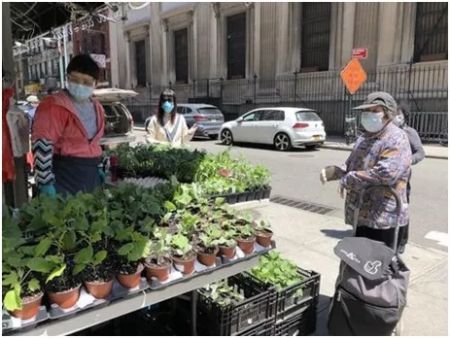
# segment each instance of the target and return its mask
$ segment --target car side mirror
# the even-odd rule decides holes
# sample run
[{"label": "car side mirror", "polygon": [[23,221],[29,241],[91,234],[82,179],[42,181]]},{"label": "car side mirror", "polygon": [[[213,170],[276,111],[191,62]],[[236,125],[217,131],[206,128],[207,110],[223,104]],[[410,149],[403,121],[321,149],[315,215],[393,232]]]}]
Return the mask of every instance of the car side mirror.
[{"label": "car side mirror", "polygon": [[241,123],[243,120],[242,116],[241,118],[240,116],[236,121],[236,122]]}]

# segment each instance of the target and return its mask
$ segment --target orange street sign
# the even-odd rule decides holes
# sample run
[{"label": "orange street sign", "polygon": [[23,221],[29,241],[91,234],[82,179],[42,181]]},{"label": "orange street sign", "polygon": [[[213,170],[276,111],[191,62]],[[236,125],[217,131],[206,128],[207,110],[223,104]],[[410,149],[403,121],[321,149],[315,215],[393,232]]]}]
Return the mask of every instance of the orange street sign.
[{"label": "orange street sign", "polygon": [[367,75],[358,59],[352,59],[345,67],[341,72],[340,75],[349,93],[353,95],[367,79]]}]

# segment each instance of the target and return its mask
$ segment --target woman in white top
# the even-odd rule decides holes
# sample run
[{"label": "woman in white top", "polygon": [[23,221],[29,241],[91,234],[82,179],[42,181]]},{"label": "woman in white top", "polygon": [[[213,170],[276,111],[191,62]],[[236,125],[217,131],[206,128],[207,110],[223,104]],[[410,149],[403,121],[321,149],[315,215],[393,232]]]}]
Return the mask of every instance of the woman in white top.
[{"label": "woman in white top", "polygon": [[192,128],[188,129],[184,116],[177,113],[176,96],[174,91],[170,89],[166,89],[161,92],[158,108],[158,113],[151,118],[148,126],[146,139],[148,143],[167,143],[177,147],[185,145],[191,140],[197,130],[197,126],[194,124]]}]

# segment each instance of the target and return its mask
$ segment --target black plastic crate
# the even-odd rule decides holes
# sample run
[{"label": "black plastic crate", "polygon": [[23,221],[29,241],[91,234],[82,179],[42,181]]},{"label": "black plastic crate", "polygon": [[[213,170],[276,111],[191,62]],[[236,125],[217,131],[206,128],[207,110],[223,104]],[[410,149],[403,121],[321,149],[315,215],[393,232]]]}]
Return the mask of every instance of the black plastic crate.
[{"label": "black plastic crate", "polygon": [[257,291],[247,280],[241,276],[233,276],[228,279],[229,285],[238,285],[240,289],[244,290],[244,294],[246,299],[238,304],[231,304],[225,307],[220,306],[199,294],[198,311],[198,329],[200,335],[217,335],[221,336],[240,335],[255,329],[258,332],[260,325],[265,324],[273,326],[275,322],[275,317],[276,295],[270,290]]},{"label": "black plastic crate", "polygon": [[279,291],[275,290],[274,285],[266,284],[248,273],[244,273],[245,279],[246,279],[254,283],[253,287],[260,291],[269,290],[276,294],[276,298],[277,302],[275,312],[276,320],[283,320],[291,314],[298,311],[303,308],[305,302],[312,300],[317,304],[320,288],[320,274],[313,271],[310,271],[298,268],[298,272],[303,278],[303,280],[286,288]]},{"label": "black plastic crate", "polygon": [[304,302],[302,307],[297,311],[284,319],[278,320],[277,321],[272,334],[275,336],[302,336],[309,335],[315,332],[316,328],[317,316],[317,305],[315,299],[311,299]]},{"label": "black plastic crate", "polygon": [[264,322],[257,326],[251,329],[244,332],[238,334],[238,336],[273,336],[274,334],[275,325],[274,321],[266,321],[268,322]]}]

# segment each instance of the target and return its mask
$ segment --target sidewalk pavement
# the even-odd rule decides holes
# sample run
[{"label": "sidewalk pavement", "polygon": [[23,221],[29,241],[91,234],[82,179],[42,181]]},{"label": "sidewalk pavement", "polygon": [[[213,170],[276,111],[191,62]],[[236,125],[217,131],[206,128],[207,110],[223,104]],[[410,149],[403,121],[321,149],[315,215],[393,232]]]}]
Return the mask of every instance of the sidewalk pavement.
[{"label": "sidewalk pavement", "polygon": [[[313,270],[321,274],[320,294],[316,335],[327,335],[327,320],[329,304],[334,292],[334,285],[338,273],[339,259],[334,254],[333,250],[338,241],[343,237],[352,235],[351,227],[344,224],[343,219],[309,212],[267,201],[246,202],[236,208],[250,210],[256,217],[268,220],[272,225],[277,246],[277,250],[303,268]],[[404,311],[402,322],[403,326],[400,334],[406,336],[414,335],[423,336],[448,336],[448,314],[447,310],[448,290],[448,257],[446,252],[419,246],[409,242],[403,255],[405,262],[411,271],[410,283],[408,291],[408,304]]]},{"label": "sidewalk pavement", "polygon": [[[424,149],[426,158],[448,159],[448,147],[445,147],[438,144],[423,144]],[[346,145],[344,137],[334,136],[327,136],[327,140],[322,147],[325,148],[341,150],[350,151],[353,149],[354,144]]]}]

